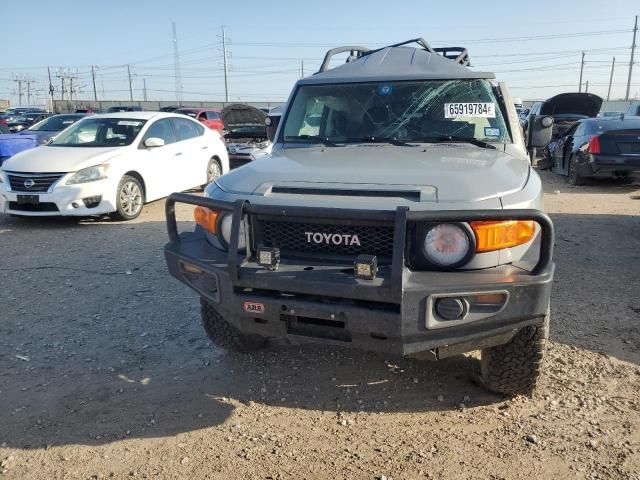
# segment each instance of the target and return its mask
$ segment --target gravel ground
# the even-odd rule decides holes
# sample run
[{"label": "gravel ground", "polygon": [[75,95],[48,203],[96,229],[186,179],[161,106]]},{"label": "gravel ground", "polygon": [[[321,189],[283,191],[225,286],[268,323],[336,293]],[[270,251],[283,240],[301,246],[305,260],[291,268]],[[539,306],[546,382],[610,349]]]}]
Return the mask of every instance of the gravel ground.
[{"label": "gravel ground", "polygon": [[[167,275],[161,250],[166,240],[162,201],[149,204],[139,220],[129,223],[85,220],[0,218],[0,478],[20,479],[97,478],[382,478],[480,478],[484,479],[561,478],[640,479],[640,208],[640,187],[601,182],[584,187],[568,187],[562,178],[543,172],[547,192],[546,203],[557,227],[557,276],[553,293],[551,334],[544,377],[534,397],[507,399],[484,392],[468,380],[465,356],[432,364],[335,348],[278,344],[250,357],[227,353],[210,345],[201,329],[197,295]],[[181,218],[188,219],[187,209],[180,211]]]}]

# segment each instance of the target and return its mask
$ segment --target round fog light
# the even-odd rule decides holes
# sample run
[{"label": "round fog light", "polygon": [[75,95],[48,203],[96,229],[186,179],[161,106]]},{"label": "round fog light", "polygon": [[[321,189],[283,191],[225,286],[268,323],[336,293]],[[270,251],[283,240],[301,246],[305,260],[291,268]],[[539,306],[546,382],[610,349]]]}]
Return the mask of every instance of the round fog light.
[{"label": "round fog light", "polygon": [[441,298],[436,300],[435,305],[435,312],[441,319],[450,321],[462,319],[466,312],[466,303],[464,300],[457,298],[450,297],[448,298]]}]

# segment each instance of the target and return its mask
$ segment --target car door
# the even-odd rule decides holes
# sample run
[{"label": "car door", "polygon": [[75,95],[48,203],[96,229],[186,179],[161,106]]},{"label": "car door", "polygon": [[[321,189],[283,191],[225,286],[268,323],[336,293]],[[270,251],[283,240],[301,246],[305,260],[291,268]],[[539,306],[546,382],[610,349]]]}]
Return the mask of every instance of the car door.
[{"label": "car door", "polygon": [[556,145],[553,151],[554,161],[554,169],[560,173],[565,173],[567,168],[567,160],[568,162],[567,152],[570,152],[576,130],[580,124],[576,123],[569,128],[564,134],[556,140]]},{"label": "car door", "polygon": [[197,121],[187,118],[172,117],[171,120],[175,130],[180,148],[174,166],[177,176],[179,176],[183,190],[200,186],[206,182],[206,172],[209,156],[208,147],[203,138],[205,131],[205,127]]},{"label": "car door", "polygon": [[[176,159],[182,154],[172,123],[167,117],[156,121],[147,129],[138,147],[140,169],[145,181],[147,193],[147,200],[152,200],[166,196],[174,192],[183,190],[181,181],[175,170]],[[158,138],[163,140],[166,145],[158,147],[145,147],[145,141],[150,138]]]}]

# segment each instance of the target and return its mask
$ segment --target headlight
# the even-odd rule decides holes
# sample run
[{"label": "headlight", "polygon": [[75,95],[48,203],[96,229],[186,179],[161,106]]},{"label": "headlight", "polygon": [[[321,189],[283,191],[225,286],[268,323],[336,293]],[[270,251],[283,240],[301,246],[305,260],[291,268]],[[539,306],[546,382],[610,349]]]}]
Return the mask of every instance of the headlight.
[{"label": "headlight", "polygon": [[107,178],[106,174],[108,169],[108,165],[96,165],[98,166],[89,167],[81,170],[75,173],[65,184],[69,185],[84,183],[91,182],[101,180]]},{"label": "headlight", "polygon": [[[222,243],[228,248],[230,243],[232,222],[233,215],[229,213],[222,216],[218,221],[218,234],[221,239]],[[243,218],[243,220],[240,224],[239,234],[238,249],[243,251],[246,247],[245,222]]]},{"label": "headlight", "polygon": [[269,141],[261,142],[261,143],[254,144],[254,147],[258,149],[263,149],[267,148],[270,144],[271,143]]},{"label": "headlight", "polygon": [[429,229],[424,238],[423,252],[428,260],[434,264],[441,267],[449,267],[458,265],[470,255],[471,244],[470,239],[466,230],[461,226],[454,224],[438,224]]}]

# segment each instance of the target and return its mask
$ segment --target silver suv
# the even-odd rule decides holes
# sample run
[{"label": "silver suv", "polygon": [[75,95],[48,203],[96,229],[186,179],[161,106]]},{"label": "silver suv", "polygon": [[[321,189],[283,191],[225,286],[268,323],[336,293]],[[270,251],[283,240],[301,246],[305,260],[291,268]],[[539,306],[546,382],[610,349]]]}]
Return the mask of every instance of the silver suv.
[{"label": "silver suv", "polygon": [[[164,249],[170,273],[200,294],[204,329],[216,344],[239,351],[259,350],[270,337],[286,337],[294,341],[309,340],[435,360],[476,350],[482,351],[473,376],[491,390],[506,394],[529,393],[536,385],[549,327],[549,301],[554,269],[552,260],[553,226],[543,208],[541,179],[531,167],[520,132],[516,112],[505,85],[494,83],[494,74],[471,71],[466,49],[431,48],[422,38],[375,50],[359,47],[341,47],[329,51],[318,73],[296,83],[282,116],[267,120],[274,146],[271,154],[221,177],[207,187],[205,197],[176,193],[167,200],[167,218],[170,241]],[[178,234],[175,213],[175,202],[195,205],[196,231]],[[552,118],[532,118],[529,143],[542,146],[551,138]],[[350,53],[346,63],[333,69],[328,66],[335,54]]]}]

